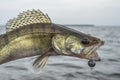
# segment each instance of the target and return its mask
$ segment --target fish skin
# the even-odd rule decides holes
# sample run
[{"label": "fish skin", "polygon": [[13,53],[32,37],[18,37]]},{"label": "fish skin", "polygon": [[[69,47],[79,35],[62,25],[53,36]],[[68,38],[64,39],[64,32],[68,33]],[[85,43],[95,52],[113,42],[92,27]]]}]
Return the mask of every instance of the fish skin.
[{"label": "fish skin", "polygon": [[[0,63],[8,62],[9,61],[20,58],[27,57],[40,54],[40,53],[44,53],[45,52],[51,47],[50,45],[51,39],[53,35],[53,33],[52,29],[50,34],[49,29],[51,28],[48,28],[52,25],[48,24],[36,24],[35,23],[33,28],[29,27],[32,26],[34,25],[26,26],[21,28],[19,28],[17,29],[9,32],[0,36]],[[43,26],[41,27],[39,26]],[[44,29],[43,27],[44,26]]]}]

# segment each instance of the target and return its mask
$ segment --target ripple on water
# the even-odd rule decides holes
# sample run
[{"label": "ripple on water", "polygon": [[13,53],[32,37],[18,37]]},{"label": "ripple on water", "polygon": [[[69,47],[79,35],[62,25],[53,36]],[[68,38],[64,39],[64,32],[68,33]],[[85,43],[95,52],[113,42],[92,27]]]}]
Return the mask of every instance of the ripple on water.
[{"label": "ripple on water", "polygon": [[4,68],[15,70],[19,70],[28,71],[28,69],[23,67],[13,66],[5,66]]},{"label": "ripple on water", "polygon": [[17,80],[15,79],[9,79],[12,80]]},{"label": "ripple on water", "polygon": [[120,73],[111,73],[113,74],[109,74],[108,77],[111,77],[120,78]]},{"label": "ripple on water", "polygon": [[108,61],[115,62],[119,62],[119,60],[115,59],[108,59]]},{"label": "ripple on water", "polygon": [[66,77],[76,78],[75,74],[72,73],[68,73],[61,76]]},{"label": "ripple on water", "polygon": [[57,66],[66,67],[78,69],[83,69],[85,67],[78,66],[71,64],[66,63],[62,63],[56,64],[58,63],[54,64],[48,64],[51,66]]}]

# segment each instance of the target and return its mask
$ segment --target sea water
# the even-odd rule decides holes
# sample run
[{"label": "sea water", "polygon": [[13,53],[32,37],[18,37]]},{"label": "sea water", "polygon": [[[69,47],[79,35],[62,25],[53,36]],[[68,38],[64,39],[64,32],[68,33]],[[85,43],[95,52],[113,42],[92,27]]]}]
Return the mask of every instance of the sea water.
[{"label": "sea water", "polygon": [[[80,59],[73,57],[62,56],[58,56],[50,57],[48,63],[43,71],[36,71],[32,68],[32,64],[36,57],[26,58],[14,61],[0,65],[0,80],[120,80],[120,42],[120,27],[110,26],[96,26],[92,27],[72,26],[67,26],[69,27],[87,34],[91,34],[91,35],[99,38],[105,41],[105,45],[98,49],[99,56],[100,56],[102,60],[99,62],[97,62],[95,68],[91,71],[87,64],[88,61],[84,59]],[[6,33],[5,32],[5,28],[6,27],[2,26],[0,28],[0,34]]]}]

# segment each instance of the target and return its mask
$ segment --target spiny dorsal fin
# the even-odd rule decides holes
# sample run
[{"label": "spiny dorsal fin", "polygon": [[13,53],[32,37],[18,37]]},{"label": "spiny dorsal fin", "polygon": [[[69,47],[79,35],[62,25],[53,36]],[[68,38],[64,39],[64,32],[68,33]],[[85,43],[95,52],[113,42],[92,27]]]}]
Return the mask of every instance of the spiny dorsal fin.
[{"label": "spiny dorsal fin", "polygon": [[21,13],[17,16],[17,18],[10,19],[7,23],[6,26],[6,31],[8,32],[13,30],[14,29],[22,27],[27,25],[39,23],[51,23],[51,20],[47,14],[46,15],[39,10],[34,10],[34,9],[31,11],[29,10],[25,12]]}]

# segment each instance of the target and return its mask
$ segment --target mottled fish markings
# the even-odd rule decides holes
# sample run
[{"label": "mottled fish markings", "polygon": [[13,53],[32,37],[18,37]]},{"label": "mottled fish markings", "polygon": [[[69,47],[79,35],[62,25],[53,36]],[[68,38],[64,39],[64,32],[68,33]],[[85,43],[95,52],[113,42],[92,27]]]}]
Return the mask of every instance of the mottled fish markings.
[{"label": "mottled fish markings", "polygon": [[80,32],[66,27],[65,26],[52,23],[52,22],[48,15],[43,14],[40,10],[35,10],[29,11],[29,10],[27,11],[22,13],[18,15],[18,17],[8,21],[6,25],[6,31],[8,31],[4,34],[0,35],[0,64],[14,60],[26,57],[36,56],[37,55],[41,55],[34,61],[33,65],[35,68],[40,69],[44,67],[47,62],[49,57],[53,55],[61,55],[77,57],[79,58],[99,60],[100,59],[96,52],[96,51],[100,46],[104,44],[104,42],[97,38]]}]

